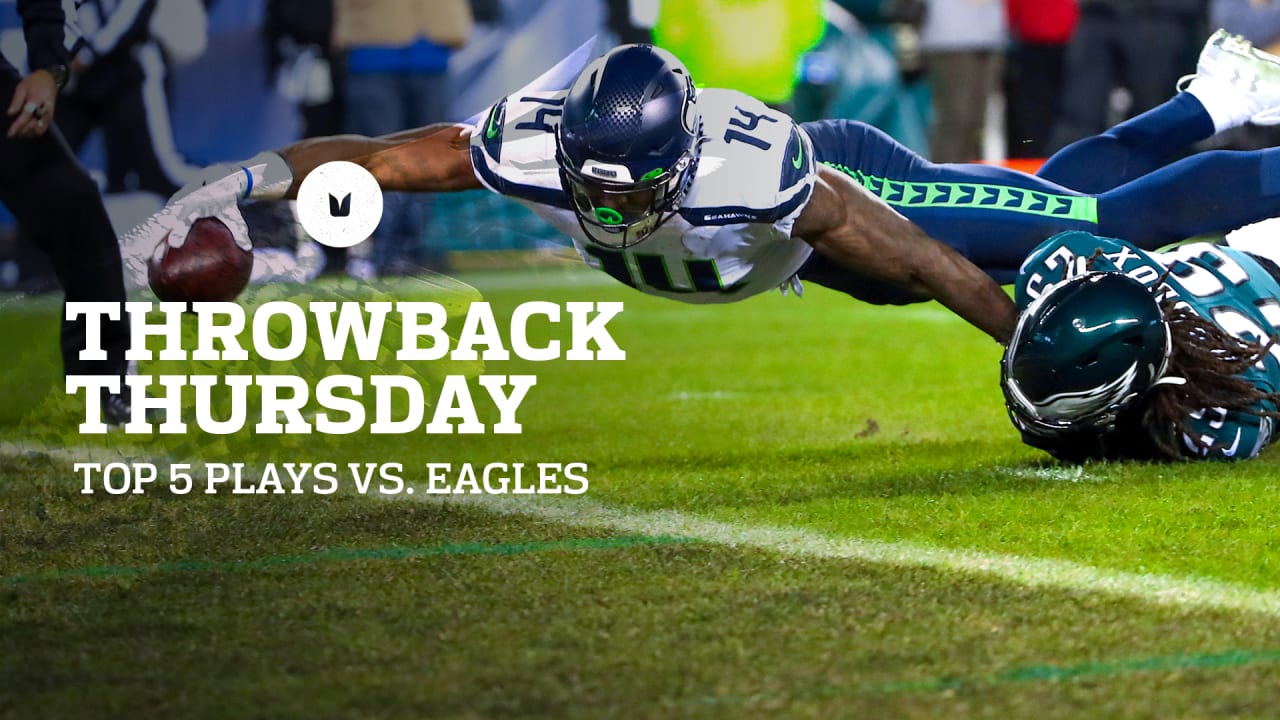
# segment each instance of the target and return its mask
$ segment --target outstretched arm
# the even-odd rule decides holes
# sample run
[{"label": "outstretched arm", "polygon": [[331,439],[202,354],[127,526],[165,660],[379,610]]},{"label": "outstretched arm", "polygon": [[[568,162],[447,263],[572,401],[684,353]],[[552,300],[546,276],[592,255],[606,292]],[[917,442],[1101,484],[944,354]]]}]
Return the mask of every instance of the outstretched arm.
[{"label": "outstretched arm", "polygon": [[381,188],[388,191],[423,192],[445,192],[482,188],[472,169],[469,150],[470,126],[445,123],[409,130],[378,138],[344,135],[303,140],[281,150],[279,154],[291,168],[293,182],[286,193],[286,197],[295,197],[298,187],[307,174],[324,163],[341,160],[363,165],[376,178]]},{"label": "outstretched arm", "polygon": [[224,222],[243,249],[251,250],[247,229],[236,205],[242,199],[271,200],[296,197],[299,186],[310,172],[329,161],[349,161],[366,167],[385,191],[442,192],[483,188],[473,171],[469,150],[470,127],[464,125],[440,124],[375,138],[347,135],[307,139],[275,152],[265,152],[243,162],[208,167],[193,181],[174,194],[164,209],[130,233],[130,241],[154,245],[164,237],[174,248],[183,244],[192,223],[200,217],[214,217]]},{"label": "outstretched arm", "polygon": [[930,237],[920,228],[842,173],[826,167],[820,167],[812,198],[797,220],[792,233],[811,244],[817,252],[851,269],[877,277],[912,291],[935,299],[1004,345],[1009,341],[1016,319],[1016,309],[1012,301],[997,283],[954,249]]}]

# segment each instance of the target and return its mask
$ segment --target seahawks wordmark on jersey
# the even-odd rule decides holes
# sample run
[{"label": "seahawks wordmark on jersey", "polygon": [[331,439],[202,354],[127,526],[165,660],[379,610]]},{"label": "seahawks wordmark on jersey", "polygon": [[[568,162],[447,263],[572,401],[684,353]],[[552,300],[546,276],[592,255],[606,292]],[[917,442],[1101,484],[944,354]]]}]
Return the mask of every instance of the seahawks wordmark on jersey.
[{"label": "seahawks wordmark on jersey", "polygon": [[791,236],[792,226],[811,195],[817,173],[810,141],[791,118],[740,92],[707,88],[698,92],[697,104],[703,118],[705,137],[695,178],[677,213],[637,246],[623,250],[604,248],[588,240],[562,187],[556,159],[555,132],[566,92],[538,92],[508,96],[487,111],[471,136],[471,157],[476,175],[487,188],[519,200],[572,239],[584,262],[648,294],[696,303],[731,302],[788,283],[812,252],[810,245]]},{"label": "seahawks wordmark on jersey", "polygon": [[[1067,232],[1045,241],[1028,256],[1019,274],[1014,298],[1021,309],[1058,282],[1083,270],[1083,261],[1101,250],[1091,269],[1122,272],[1151,288],[1164,276],[1166,287],[1181,303],[1236,337],[1263,343],[1280,329],[1280,283],[1246,252],[1209,243],[1192,243],[1161,253],[1145,252],[1125,242],[1081,232]],[[1271,438],[1273,423],[1272,419],[1211,407],[1194,414],[1192,426],[1210,450],[1203,452],[1188,438],[1184,438],[1187,455],[1226,459],[1254,457]],[[1267,393],[1280,389],[1280,347],[1273,345],[1266,357],[1240,375]]]}]

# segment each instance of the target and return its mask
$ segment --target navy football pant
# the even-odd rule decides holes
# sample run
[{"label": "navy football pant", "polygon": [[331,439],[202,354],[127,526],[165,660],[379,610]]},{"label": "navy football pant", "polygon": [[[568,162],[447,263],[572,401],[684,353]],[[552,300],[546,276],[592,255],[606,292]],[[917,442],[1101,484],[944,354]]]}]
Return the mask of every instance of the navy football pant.
[{"label": "navy football pant", "polygon": [[[123,303],[126,299],[119,246],[95,183],[79,164],[60,133],[52,126],[42,137],[34,139],[9,139],[0,131],[0,200],[16,218],[19,226],[50,259],[68,302],[102,302]],[[124,374],[128,365],[125,356],[130,339],[127,317],[122,314],[119,320],[103,320],[100,343],[107,354],[107,360],[82,360],[79,356],[86,343],[86,322],[83,315],[61,324],[61,347],[65,374]],[[0,60],[0,98],[11,98],[20,78],[12,67]],[[6,131],[11,120],[5,117],[0,124]]]},{"label": "navy football pant", "polygon": [[[1036,176],[987,164],[933,164],[875,128],[855,121],[827,120],[803,124],[819,161],[851,176],[934,237],[959,251],[1000,283],[1012,283],[1024,257],[1042,241],[1061,231],[1080,230],[1123,239],[1148,250],[1197,235],[1225,231],[1280,214],[1280,148],[1246,152],[1210,151],[1165,164],[1186,147],[1213,134],[1212,122],[1197,99],[1185,93],[1104,133],[1072,144],[1050,158]],[[851,272],[816,254],[801,271],[801,277],[870,302],[899,304],[921,300],[892,286]]]}]

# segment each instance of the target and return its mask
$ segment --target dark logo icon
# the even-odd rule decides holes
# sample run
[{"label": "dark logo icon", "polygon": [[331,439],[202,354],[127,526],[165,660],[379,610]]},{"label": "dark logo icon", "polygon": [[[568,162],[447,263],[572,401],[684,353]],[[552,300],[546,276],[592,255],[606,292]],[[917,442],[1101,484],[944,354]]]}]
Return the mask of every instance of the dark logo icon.
[{"label": "dark logo icon", "polygon": [[330,216],[337,218],[344,218],[349,216],[351,211],[351,193],[347,193],[340,201],[333,193],[329,195]]}]

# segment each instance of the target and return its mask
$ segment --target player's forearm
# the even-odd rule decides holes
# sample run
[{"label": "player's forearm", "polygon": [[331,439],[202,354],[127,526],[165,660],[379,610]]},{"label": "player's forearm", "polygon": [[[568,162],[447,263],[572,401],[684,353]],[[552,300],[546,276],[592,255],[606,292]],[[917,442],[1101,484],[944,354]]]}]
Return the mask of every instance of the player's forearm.
[{"label": "player's forearm", "polygon": [[390,135],[380,139],[386,144],[356,161],[368,169],[384,190],[407,192],[451,192],[482,187],[475,175],[471,161],[470,144],[471,127],[457,124],[440,124]]},{"label": "player's forearm", "polygon": [[932,241],[938,248],[925,266],[916,271],[921,282],[935,299],[975,326],[981,329],[1004,346],[1010,341],[1016,322],[1017,311],[1013,301],[995,281],[948,246]]},{"label": "player's forearm", "polygon": [[905,289],[936,300],[1002,344],[1008,344],[1016,319],[1016,307],[1006,293],[987,275],[951,248],[931,238],[916,226],[899,217],[884,216],[880,223],[851,225],[820,237],[812,243],[818,251],[849,267],[893,283]]},{"label": "player's forearm", "polygon": [[357,135],[338,135],[305,139],[279,150],[278,155],[286,162],[292,174],[292,183],[281,198],[296,198],[299,186],[309,173],[321,165],[331,162],[343,161],[354,162],[387,146],[384,140]]},{"label": "player's forearm", "polygon": [[297,188],[309,172],[326,162],[347,161],[362,165],[372,174],[383,190],[411,192],[447,192],[481,187],[469,164],[469,127],[446,123],[408,130],[377,138],[347,135],[304,140],[282,150],[280,154],[292,168],[294,180],[287,197],[296,197]]},{"label": "player's forearm", "polygon": [[890,210],[896,218],[886,220],[871,232],[893,234],[894,238],[884,240],[882,244],[896,249],[895,272],[902,273],[904,285],[936,300],[1004,346],[1010,341],[1017,317],[1017,308],[1013,301],[993,279],[953,248],[931,237],[918,226]]},{"label": "player's forearm", "polygon": [[1016,318],[1016,309],[1012,301],[993,280],[952,248],[934,239],[891,207],[838,172],[822,170],[810,202],[797,221],[794,232],[809,241],[819,252],[849,268],[886,280],[910,291],[935,299],[1003,344],[1010,339]]}]

